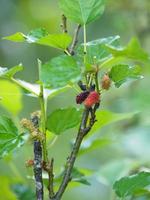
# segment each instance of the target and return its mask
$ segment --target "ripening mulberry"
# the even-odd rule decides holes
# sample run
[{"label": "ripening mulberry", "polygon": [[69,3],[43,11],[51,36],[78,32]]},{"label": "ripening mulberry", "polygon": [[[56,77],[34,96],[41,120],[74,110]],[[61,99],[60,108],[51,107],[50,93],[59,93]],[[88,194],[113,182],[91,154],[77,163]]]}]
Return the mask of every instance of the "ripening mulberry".
[{"label": "ripening mulberry", "polygon": [[88,96],[89,95],[89,91],[86,91],[82,92],[78,95],[76,97],[76,102],[77,104],[81,104]]},{"label": "ripening mulberry", "polygon": [[101,84],[103,89],[108,90],[109,89],[111,85],[111,81],[108,75],[106,74],[105,74],[102,79],[102,80]]},{"label": "ripening mulberry", "polygon": [[87,107],[91,107],[95,104],[100,102],[100,96],[98,92],[94,91],[90,92],[90,93],[86,99],[85,98],[84,105]]}]

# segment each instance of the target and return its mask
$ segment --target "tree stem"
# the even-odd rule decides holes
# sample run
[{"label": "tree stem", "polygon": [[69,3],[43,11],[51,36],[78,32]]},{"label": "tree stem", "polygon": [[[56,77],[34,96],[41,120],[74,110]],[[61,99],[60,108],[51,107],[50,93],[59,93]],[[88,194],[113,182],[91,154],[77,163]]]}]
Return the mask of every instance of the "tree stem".
[{"label": "tree stem", "polygon": [[35,180],[36,190],[36,194],[37,200],[43,200],[43,187],[42,172],[42,153],[41,142],[37,140],[35,140],[34,143],[34,174]]},{"label": "tree stem", "polygon": [[62,18],[62,22],[61,26],[63,31],[63,33],[67,33],[68,32],[67,29],[67,19],[65,15],[63,13]]},{"label": "tree stem", "polygon": [[87,123],[89,115],[89,108],[85,108],[84,113],[83,111],[82,120],[79,129],[77,137],[75,143],[74,143],[72,151],[68,159],[67,160],[64,175],[62,182],[56,194],[52,199],[53,200],[60,200],[63,194],[66,189],[68,184],[71,180],[71,175],[74,164],[77,157],[78,151],[79,153],[80,146],[84,137],[89,131],[86,126],[87,126]]},{"label": "tree stem", "polygon": [[[35,179],[36,193],[36,199],[39,200],[43,200],[43,187],[42,170],[42,152],[41,141],[38,139],[34,139],[34,175]],[[40,133],[39,130],[39,119],[37,115],[33,115],[35,116],[32,116],[31,120],[34,126],[37,130],[38,133]]]},{"label": "tree stem", "polygon": [[70,49],[70,51],[69,51],[71,55],[74,55],[74,53],[75,55],[74,50],[78,42],[78,37],[81,26],[79,23],[77,27],[75,30],[74,36]]}]

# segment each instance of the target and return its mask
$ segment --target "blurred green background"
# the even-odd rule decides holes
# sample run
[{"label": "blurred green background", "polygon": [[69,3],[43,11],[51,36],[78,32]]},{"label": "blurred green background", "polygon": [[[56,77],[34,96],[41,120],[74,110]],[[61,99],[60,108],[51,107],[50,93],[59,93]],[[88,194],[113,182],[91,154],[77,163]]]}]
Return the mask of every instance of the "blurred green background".
[{"label": "blurred green background", "polygon": [[[148,65],[143,68],[144,79],[131,83],[126,84],[117,89],[114,88],[103,96],[101,107],[104,109],[116,112],[122,112],[139,111],[139,114],[135,115],[132,119],[119,122],[105,127],[97,133],[95,137],[105,139],[111,139],[111,142],[102,144],[100,148],[83,155],[78,158],[76,164],[80,168],[87,169],[89,175],[88,180],[91,184],[91,186],[76,184],[76,188],[72,183],[65,193],[62,199],[65,200],[113,200],[117,199],[112,189],[112,185],[115,180],[123,176],[137,171],[141,169],[148,169],[150,166],[149,157],[150,149],[149,145],[150,141],[150,94],[149,90],[150,80],[150,66]],[[134,36],[138,37],[143,48],[150,53],[150,0],[107,0],[107,5],[104,15],[94,23],[88,26],[88,40],[115,35],[120,35],[122,44],[125,44]],[[60,33],[61,13],[58,7],[58,1],[54,0],[0,0],[0,37],[10,35],[18,31],[26,33],[35,28],[42,27],[46,28],[51,33]],[[0,199],[7,200],[16,200],[14,199],[24,200],[35,199],[34,194],[34,181],[28,178],[32,176],[32,169],[26,168],[25,162],[33,157],[31,140],[17,151],[0,161]],[[51,48],[34,45],[24,44],[17,44],[6,41],[0,40],[0,65],[5,67],[11,67],[22,62],[25,67],[24,71],[19,73],[19,77],[26,81],[33,82],[38,79],[37,68],[37,58],[39,58],[44,62],[49,60],[53,57],[60,54],[60,52]],[[77,130],[72,130],[60,136],[49,150],[49,155],[55,157],[55,172],[58,173],[65,162],[67,156],[70,149],[70,143]],[[75,101],[76,91],[70,90],[49,101],[49,112],[61,107],[66,107],[69,105],[75,106]],[[23,106],[18,118],[29,117],[31,112],[39,109],[37,99],[23,95]],[[140,200],[148,200],[150,197],[142,196],[133,199]],[[2,114],[12,115],[1,107],[0,112]],[[16,106],[12,96],[11,107]],[[0,82],[0,89],[2,93],[3,82]],[[73,27],[69,22],[71,34],[73,31]],[[80,41],[82,41],[82,32],[80,35]]]}]

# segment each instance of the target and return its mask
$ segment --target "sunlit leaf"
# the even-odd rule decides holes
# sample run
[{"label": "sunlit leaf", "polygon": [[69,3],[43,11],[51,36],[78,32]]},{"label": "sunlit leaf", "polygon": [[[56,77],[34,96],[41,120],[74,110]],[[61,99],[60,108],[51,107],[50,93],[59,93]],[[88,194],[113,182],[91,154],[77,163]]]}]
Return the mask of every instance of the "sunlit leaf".
[{"label": "sunlit leaf", "polygon": [[0,158],[1,158],[6,155],[11,151],[12,151],[17,148],[17,147],[21,145],[22,141],[22,139],[18,132],[18,130],[16,126],[14,125],[13,121],[9,118],[4,116],[0,116]]},{"label": "sunlit leaf", "polygon": [[9,36],[3,37],[3,39],[15,42],[23,42],[27,39],[25,39],[25,35],[23,33],[19,32],[16,33]]},{"label": "sunlit leaf", "polygon": [[65,50],[68,47],[72,40],[71,36],[67,34],[56,34],[50,35],[50,34],[45,37],[43,37],[37,41],[37,45],[38,44],[49,46],[56,48]]},{"label": "sunlit leaf", "polygon": [[9,36],[3,37],[3,39],[8,40],[15,42],[21,42],[34,43],[38,44],[45,45],[60,49],[64,50],[68,47],[72,40],[72,37],[70,35],[66,34],[49,34],[45,29],[41,28],[38,28],[31,31],[26,35],[22,33],[19,32]]},{"label": "sunlit leaf", "polygon": [[144,188],[148,186],[150,186],[150,173],[148,172],[140,172],[137,174],[121,178],[120,180],[116,181],[113,187],[115,191],[118,196],[123,198],[133,194],[134,192]]},{"label": "sunlit leaf", "polygon": [[136,65],[132,66],[120,64],[120,65],[113,66],[109,74],[110,78],[114,81],[116,87],[120,87],[123,83],[130,79],[138,79],[142,78],[141,74],[141,70],[142,71],[140,66]]},{"label": "sunlit leaf", "polygon": [[67,0],[59,0],[60,7],[68,19],[70,19],[75,22],[84,25],[82,24],[87,24],[93,21],[94,21],[102,15],[104,11],[104,7],[105,3],[104,0],[71,0],[73,1]]},{"label": "sunlit leaf", "polygon": [[0,105],[2,106],[10,112],[14,114],[15,115],[16,115],[21,111],[22,107],[22,93],[20,89],[17,85],[6,80],[0,80],[0,98],[1,96]]},{"label": "sunlit leaf", "polygon": [[40,81],[42,81],[46,87],[50,87],[55,88],[62,87],[66,86],[69,82],[73,82],[78,80],[80,75],[80,68],[77,64],[76,60],[72,57],[64,55],[57,57],[54,58],[50,61],[45,64],[42,65],[40,71]]},{"label": "sunlit leaf", "polygon": [[75,108],[67,108],[65,109],[58,109],[51,113],[48,117],[47,122],[47,126],[48,130],[56,134],[57,135],[61,134],[68,129],[72,128],[78,125],[81,119],[81,111],[80,111]]},{"label": "sunlit leaf", "polygon": [[25,41],[29,43],[33,43],[40,39],[41,38],[46,36],[47,34],[48,36],[48,32],[44,29],[42,28],[39,28],[35,29],[31,31],[26,35],[20,32],[18,32],[14,34],[9,36],[3,37],[3,39],[8,40],[15,42],[25,42]]}]

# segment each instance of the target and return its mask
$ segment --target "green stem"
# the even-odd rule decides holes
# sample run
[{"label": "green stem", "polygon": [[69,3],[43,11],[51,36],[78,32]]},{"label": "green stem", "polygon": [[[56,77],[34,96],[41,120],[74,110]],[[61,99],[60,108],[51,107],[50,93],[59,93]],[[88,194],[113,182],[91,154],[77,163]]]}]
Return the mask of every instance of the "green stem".
[{"label": "green stem", "polygon": [[95,75],[95,79],[96,89],[99,94],[100,92],[99,84],[98,75],[98,67],[97,67]]},{"label": "green stem", "polygon": [[72,56],[71,55],[67,49],[64,51],[68,56]]},{"label": "green stem", "polygon": [[46,142],[46,107],[45,105],[46,103],[44,99],[44,89],[42,83],[40,86],[40,93],[39,98],[41,110],[41,127],[44,139],[43,137],[42,145],[43,153],[43,158],[45,162],[48,162],[48,156]]},{"label": "green stem", "polygon": [[[47,99],[44,98],[44,88],[42,83],[40,83],[40,93],[38,97],[40,102],[41,114],[41,127],[43,135],[42,145],[43,155],[43,160],[46,162],[48,162],[48,154],[47,150],[46,137],[46,117],[47,103]],[[40,79],[41,66],[42,64],[40,60],[38,58],[38,63],[39,79]]]},{"label": "green stem", "polygon": [[84,52],[85,56],[87,52],[87,45],[86,47],[87,40],[86,27],[86,25],[83,26],[84,38]]},{"label": "green stem", "polygon": [[[86,28],[86,24],[85,26],[84,24],[83,29],[84,43],[84,65],[86,65],[86,61],[87,47],[86,45],[87,41]],[[85,67],[86,69],[86,66]]]}]

